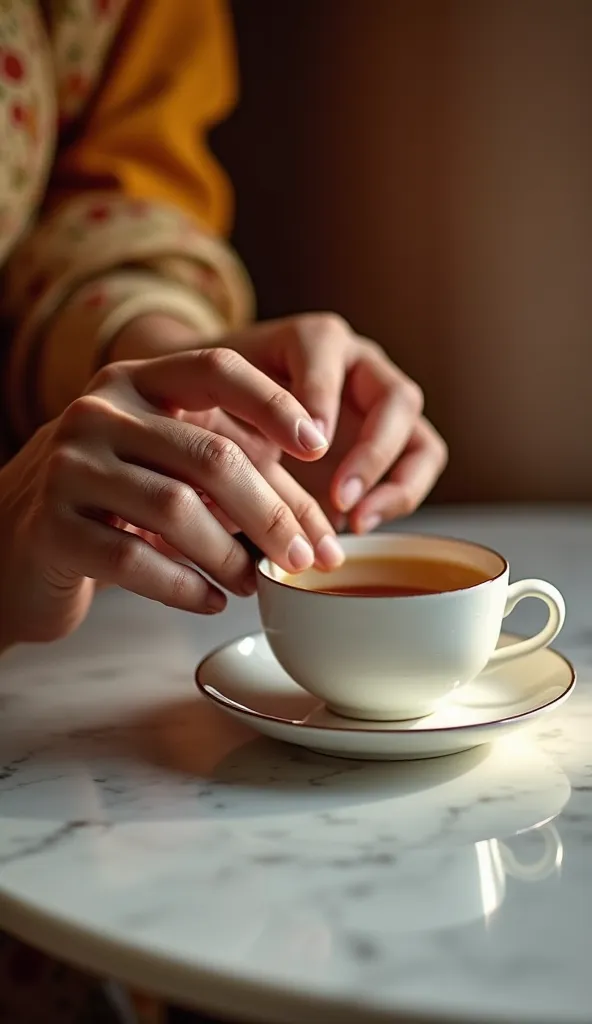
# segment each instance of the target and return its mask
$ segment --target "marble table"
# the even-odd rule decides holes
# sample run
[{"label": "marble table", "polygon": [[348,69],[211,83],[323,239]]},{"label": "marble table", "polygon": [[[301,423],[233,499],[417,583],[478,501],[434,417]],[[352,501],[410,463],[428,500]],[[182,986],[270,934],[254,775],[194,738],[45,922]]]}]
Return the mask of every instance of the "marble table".
[{"label": "marble table", "polygon": [[[365,764],[328,759],[256,737],[198,698],[193,681],[195,664],[212,646],[258,627],[256,603],[235,601],[218,621],[194,619],[116,592],[103,594],[83,630],[60,645],[14,650],[0,660],[0,927],[95,972],[148,988],[169,998],[238,1020],[296,1024],[306,1021],[351,1024],[393,1021],[518,1022],[589,1024],[592,1016],[592,513],[565,511],[433,511],[419,516],[420,529],[466,536],[494,545],[511,559],[513,576],[543,575],[564,590],[569,619],[558,647],[574,659],[580,682],[572,701],[532,730],[497,747],[434,761],[400,764]],[[508,623],[518,633],[539,626],[541,608],[527,601]]]}]

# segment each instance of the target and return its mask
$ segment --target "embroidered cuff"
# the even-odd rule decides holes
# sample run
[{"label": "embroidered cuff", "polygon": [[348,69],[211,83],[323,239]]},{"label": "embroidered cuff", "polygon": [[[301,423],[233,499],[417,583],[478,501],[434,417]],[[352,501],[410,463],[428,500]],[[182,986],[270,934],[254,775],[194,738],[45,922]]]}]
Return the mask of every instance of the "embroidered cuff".
[{"label": "embroidered cuff", "polygon": [[203,297],[176,283],[165,280],[150,272],[121,271],[93,281],[79,289],[51,320],[44,334],[38,361],[34,352],[29,352],[29,372],[26,379],[26,405],[29,430],[45,420],[59,414],[64,407],[82,392],[102,361],[102,354],[121,330],[136,317],[148,313],[166,313],[194,329],[201,339],[214,338],[225,329],[225,323],[217,310]]},{"label": "embroidered cuff", "polygon": [[[54,414],[63,408],[54,396],[74,398],[89,379],[88,368],[96,366],[96,348],[101,330],[114,332],[139,313],[159,311],[173,314],[206,331],[213,330],[214,317],[229,330],[236,329],[252,318],[254,307],[253,293],[247,273],[231,249],[176,207],[130,199],[117,193],[83,194],[57,210],[31,232],[9,263],[6,282],[7,314],[17,328],[9,359],[8,405],[14,429],[26,437],[50,410]],[[114,282],[132,290],[112,307],[111,327],[104,311],[83,305],[98,280]],[[42,362],[42,402],[37,399],[38,363]],[[130,278],[140,273],[150,282],[148,289]],[[58,361],[60,378],[49,388]],[[66,369],[71,383],[66,388]],[[48,391],[53,397],[47,406]],[[58,360],[56,352],[64,348]]]}]

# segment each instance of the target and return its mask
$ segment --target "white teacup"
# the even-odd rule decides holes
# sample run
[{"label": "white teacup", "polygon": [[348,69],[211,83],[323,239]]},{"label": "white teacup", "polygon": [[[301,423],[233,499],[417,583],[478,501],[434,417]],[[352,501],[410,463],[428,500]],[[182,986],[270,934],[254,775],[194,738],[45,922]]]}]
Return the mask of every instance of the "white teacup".
[{"label": "white teacup", "polygon": [[[261,616],[267,639],[279,663],[302,687],[325,702],[337,714],[358,719],[392,721],[423,717],[432,713],[439,702],[457,687],[472,681],[484,669],[530,653],[551,643],[562,628],[565,616],[565,603],[557,588],[542,580],[530,579],[509,584],[509,564],[497,552],[472,543],[446,538],[394,533],[363,537],[349,536],[341,538],[347,560],[341,568],[328,574],[311,570],[293,577],[264,557],[258,565],[258,591]],[[320,588],[345,587],[360,583],[362,560],[376,560],[368,583],[378,583],[376,566],[384,559],[384,583],[388,583],[396,559],[418,560],[458,567],[460,575],[472,573],[473,585],[420,596],[354,596],[319,592]],[[503,619],[525,597],[537,597],[546,603],[550,612],[545,627],[534,636],[496,650]]]}]

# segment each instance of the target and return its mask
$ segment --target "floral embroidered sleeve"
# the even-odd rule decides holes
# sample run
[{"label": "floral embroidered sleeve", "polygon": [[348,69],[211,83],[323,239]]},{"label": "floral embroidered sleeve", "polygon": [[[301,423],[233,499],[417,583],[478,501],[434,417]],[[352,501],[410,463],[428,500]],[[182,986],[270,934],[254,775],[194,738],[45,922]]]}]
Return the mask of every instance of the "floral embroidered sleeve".
[{"label": "floral embroidered sleeve", "polygon": [[[204,340],[243,323],[252,316],[252,293],[245,270],[221,237],[227,229],[231,205],[226,181],[208,151],[205,140],[206,129],[223,115],[235,96],[226,10],[219,0],[170,5],[153,0],[72,0],[71,9],[83,8],[87,34],[70,18],[55,26],[52,38],[62,129],[43,213],[11,256],[4,279],[10,314],[17,327],[10,355],[9,400],[14,428],[23,436],[58,412],[84,388],[114,336],[133,318],[146,312],[165,312],[186,323]],[[119,8],[123,18],[106,66],[90,101],[97,56],[89,9],[94,5],[97,18]]]}]

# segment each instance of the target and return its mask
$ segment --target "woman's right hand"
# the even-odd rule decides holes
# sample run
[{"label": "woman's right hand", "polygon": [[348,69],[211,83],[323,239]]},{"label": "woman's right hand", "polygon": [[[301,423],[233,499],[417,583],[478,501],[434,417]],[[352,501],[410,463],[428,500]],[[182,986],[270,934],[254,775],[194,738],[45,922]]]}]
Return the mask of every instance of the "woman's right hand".
[{"label": "woman's right hand", "polygon": [[[52,639],[72,631],[86,615],[96,581],[116,585],[171,606],[201,614],[221,611],[227,602],[220,587],[238,595],[255,592],[253,562],[232,532],[236,525],[267,555],[287,571],[299,571],[315,563],[330,569],[343,559],[333,529],[319,507],[287,473],[270,484],[236,443],[214,428],[238,421],[300,460],[313,460],[325,455],[326,444],[301,403],[235,352],[213,349],[109,366],[99,373],[86,392],[56,420],[44,427],[0,473],[0,530],[6,554],[0,567],[0,642]],[[178,417],[179,409],[195,414],[191,425]],[[190,564],[176,560],[177,552]]]}]

